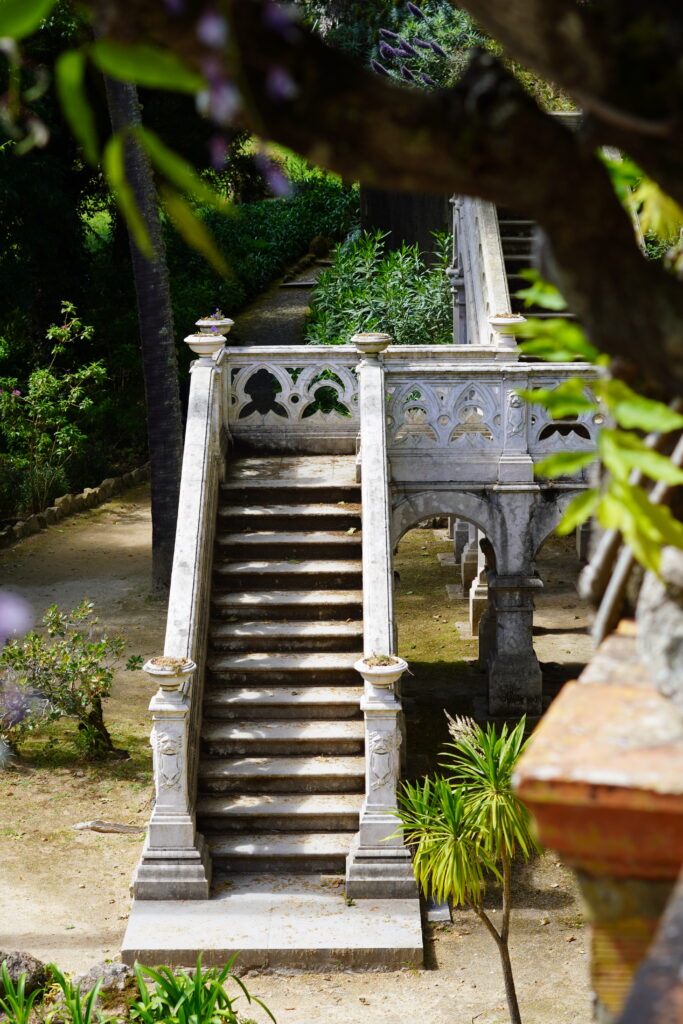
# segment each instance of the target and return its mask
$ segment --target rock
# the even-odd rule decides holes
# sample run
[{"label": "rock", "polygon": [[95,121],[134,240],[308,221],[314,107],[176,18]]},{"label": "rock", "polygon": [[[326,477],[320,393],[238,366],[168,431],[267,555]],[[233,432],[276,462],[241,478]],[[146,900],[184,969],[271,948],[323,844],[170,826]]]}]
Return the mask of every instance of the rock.
[{"label": "rock", "polygon": [[33,517],[39,525],[40,529],[47,529],[48,523],[47,517],[43,511],[42,513],[38,513]]},{"label": "rock", "polygon": [[32,535],[40,532],[41,526],[38,515],[33,515],[24,520],[24,536]]},{"label": "rock", "polygon": [[141,483],[145,481],[147,477],[147,471],[143,466],[132,471],[132,477],[135,484]]},{"label": "rock", "polygon": [[62,511],[58,506],[51,506],[46,508],[44,514],[46,521],[48,525],[53,525],[64,517]]},{"label": "rock", "polygon": [[661,564],[661,579],[651,573],[647,573],[641,590],[636,611],[638,648],[641,659],[648,668],[656,688],[683,712],[683,551],[670,547],[662,549]]},{"label": "rock", "polygon": [[[25,993],[29,994],[35,990],[44,988],[48,980],[48,973],[45,964],[30,954],[18,951],[6,952],[0,950],[0,963],[5,962],[10,979],[16,984],[22,974],[26,974]],[[0,980],[0,997],[5,994],[1,979]]]},{"label": "rock", "polygon": [[12,527],[8,526],[1,530],[0,531],[0,549],[8,546],[14,542],[15,536]]},{"label": "rock", "polygon": [[77,494],[72,497],[72,505],[70,511],[75,513],[83,511],[86,507],[85,497],[81,494]]},{"label": "rock", "polygon": [[105,500],[114,495],[119,489],[118,481],[114,478],[105,478],[99,486],[100,495]]},{"label": "rock", "polygon": [[127,965],[120,963],[109,963],[104,962],[93,965],[86,973],[73,978],[74,985],[80,985],[83,994],[91,991],[99,979],[103,981],[100,991],[104,993],[109,992],[121,992],[125,990],[129,983],[135,976],[133,969]]},{"label": "rock", "polygon": [[29,535],[25,528],[25,521],[17,521],[11,528],[14,540],[19,540]]},{"label": "rock", "polygon": [[134,483],[133,474],[132,472],[128,472],[121,477],[121,484],[123,489],[127,489],[133,486]]},{"label": "rock", "polygon": [[56,498],[54,504],[57,507],[62,511],[63,515],[68,515],[73,509],[73,494],[66,494],[66,495]]},{"label": "rock", "polygon": [[82,493],[85,504],[87,508],[92,508],[98,503],[99,497],[97,489],[95,488],[86,487]]}]

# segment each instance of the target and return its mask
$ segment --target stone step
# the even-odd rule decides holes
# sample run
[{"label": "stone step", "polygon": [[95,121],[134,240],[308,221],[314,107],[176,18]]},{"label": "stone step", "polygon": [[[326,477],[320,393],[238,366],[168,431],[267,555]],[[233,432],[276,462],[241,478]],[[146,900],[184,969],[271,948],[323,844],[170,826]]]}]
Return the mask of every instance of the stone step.
[{"label": "stone step", "polygon": [[273,650],[282,652],[296,650],[334,651],[357,650],[362,646],[363,624],[359,621],[294,621],[290,622],[254,621],[230,622],[216,620],[211,623],[209,630],[210,649],[228,651],[262,651]]},{"label": "stone step", "polygon": [[231,836],[209,837],[207,841],[214,863],[220,866],[229,866],[231,870],[268,871],[284,872],[291,871],[318,873],[324,872],[335,873],[344,871],[346,857],[350,850],[354,832],[289,833],[266,832]]},{"label": "stone step", "polygon": [[200,791],[205,794],[232,792],[247,793],[277,792],[294,794],[311,793],[362,793],[364,789],[364,756],[322,756],[304,757],[274,757],[200,758],[199,773]]},{"label": "stone step", "polygon": [[255,559],[247,561],[225,561],[214,564],[214,578],[218,584],[235,589],[254,589],[261,590],[266,588],[303,590],[321,586],[327,589],[353,589],[362,587],[362,564],[359,560],[341,559],[308,559],[280,561],[267,559]]},{"label": "stone step", "polygon": [[332,484],[314,479],[291,479],[241,479],[227,480],[220,488],[221,501],[227,503],[237,502],[241,504],[254,502],[260,504],[288,504],[293,501],[299,503],[303,501],[310,503],[336,503],[340,501],[360,503],[360,486],[356,484]]},{"label": "stone step", "polygon": [[201,733],[202,748],[210,756],[233,756],[238,753],[256,755],[291,755],[298,754],[331,755],[362,754],[364,747],[364,724],[362,719],[344,720],[280,720],[271,718],[254,721],[205,721]]},{"label": "stone step", "polygon": [[221,505],[218,512],[219,523],[225,525],[232,532],[241,529],[247,529],[257,531],[265,528],[289,530],[344,530],[352,528],[360,529],[361,523],[360,507],[357,503],[340,502],[336,504],[326,503],[275,504],[271,505],[254,504],[236,505]]},{"label": "stone step", "polygon": [[362,652],[237,652],[233,654],[212,654],[207,661],[213,684],[217,679],[230,684],[261,682],[268,684],[278,682],[304,685],[321,683],[326,685],[341,684],[356,685],[360,677],[352,665],[362,656]]},{"label": "stone step", "polygon": [[352,527],[353,533],[342,531],[267,531],[228,533],[219,534],[216,539],[217,554],[244,557],[258,557],[281,556],[285,551],[288,557],[315,557],[322,556],[326,558],[341,557],[359,557],[362,549],[362,535],[359,529]]},{"label": "stone step", "polygon": [[213,595],[213,612],[218,617],[247,620],[272,620],[278,618],[289,620],[329,620],[333,618],[358,620],[362,618],[363,595],[361,590],[312,590],[302,593],[291,591],[253,591],[237,593],[218,593]]},{"label": "stone step", "polygon": [[288,719],[340,719],[356,717],[359,713],[360,702],[363,692],[363,687],[323,686],[307,686],[299,688],[277,686],[265,687],[205,688],[204,709],[205,720],[227,720],[247,718],[251,720],[267,718]]},{"label": "stone step", "polygon": [[307,794],[297,795],[260,793],[245,795],[200,797],[197,805],[198,825],[202,833],[241,831],[301,831],[305,829],[314,832],[343,831],[354,831],[358,829],[359,815],[363,799],[363,794]]}]

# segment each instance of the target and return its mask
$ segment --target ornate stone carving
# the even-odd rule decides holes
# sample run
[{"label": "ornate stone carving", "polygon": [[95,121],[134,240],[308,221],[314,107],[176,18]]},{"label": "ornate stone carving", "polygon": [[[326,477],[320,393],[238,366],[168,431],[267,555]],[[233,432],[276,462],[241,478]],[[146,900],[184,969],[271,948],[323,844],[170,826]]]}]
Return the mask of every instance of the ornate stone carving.
[{"label": "ornate stone carving", "polygon": [[509,398],[508,405],[507,428],[507,436],[510,437],[523,433],[526,421],[526,407],[524,401],[519,395],[512,393]]},{"label": "ornate stone carving", "polygon": [[182,737],[171,732],[155,731],[154,736],[155,749],[157,758],[159,784],[164,788],[174,790],[179,788],[182,774]]},{"label": "ornate stone carving", "polygon": [[401,733],[396,729],[390,732],[375,730],[369,731],[370,771],[371,790],[377,790],[389,786],[394,786],[399,774],[399,754],[401,742]]}]

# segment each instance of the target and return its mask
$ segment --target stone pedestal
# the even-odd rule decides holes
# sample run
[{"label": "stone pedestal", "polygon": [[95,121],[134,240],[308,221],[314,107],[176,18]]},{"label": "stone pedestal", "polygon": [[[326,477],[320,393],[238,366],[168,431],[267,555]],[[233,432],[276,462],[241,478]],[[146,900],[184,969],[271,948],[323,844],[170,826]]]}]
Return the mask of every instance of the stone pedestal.
[{"label": "stone pedestal", "polygon": [[359,832],[347,860],[346,891],[348,898],[407,898],[416,896],[417,892],[410,855],[397,828],[399,820],[391,814],[396,808],[396,792],[399,776],[401,743],[401,706],[393,687],[407,665],[401,658],[396,660],[393,680],[386,670],[384,676],[361,661],[355,666],[364,677],[365,687],[361,708],[365,717],[365,751],[366,773],[365,797],[361,811]]},{"label": "stone pedestal", "polygon": [[462,550],[460,565],[461,565],[461,577],[464,596],[468,594],[473,581],[477,574],[479,567],[479,557],[478,534],[477,528],[468,523],[468,530],[469,538]]},{"label": "stone pedestal", "polygon": [[489,594],[494,613],[494,646],[488,661],[489,677],[489,710],[492,715],[515,715],[528,714],[534,716],[541,715],[542,675],[533,646],[533,592],[543,586],[541,579],[533,576],[505,576],[490,572],[489,577]]},{"label": "stone pedestal", "polygon": [[591,534],[591,520],[587,521],[576,528],[576,548],[577,558],[583,562],[588,562],[590,555],[589,549]]},{"label": "stone pedestal", "polygon": [[479,623],[488,603],[488,590],[486,557],[480,544],[478,555],[478,571],[471,585],[469,595],[469,616],[471,635],[477,638],[479,630]]},{"label": "stone pedestal", "polygon": [[470,539],[470,526],[466,521],[455,518],[451,521],[453,523],[451,536],[452,536],[454,548],[454,556],[456,564],[460,564],[463,552]]},{"label": "stone pedestal", "polygon": [[152,741],[156,798],[142,855],[133,878],[133,891],[136,898],[146,900],[191,899],[208,899],[211,873],[210,859],[202,836],[196,832],[195,817],[190,809],[188,789],[188,724],[189,702],[182,689],[160,690],[149,703],[153,718]]}]

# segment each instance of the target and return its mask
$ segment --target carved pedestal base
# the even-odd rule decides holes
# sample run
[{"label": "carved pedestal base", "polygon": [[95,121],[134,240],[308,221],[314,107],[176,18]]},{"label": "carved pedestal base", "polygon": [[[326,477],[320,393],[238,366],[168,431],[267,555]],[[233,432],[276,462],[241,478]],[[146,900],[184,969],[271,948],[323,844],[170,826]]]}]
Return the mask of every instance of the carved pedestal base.
[{"label": "carved pedestal base", "polygon": [[360,899],[371,898],[379,899],[406,898],[416,898],[418,894],[409,852],[404,846],[392,847],[385,845],[372,848],[360,848],[360,836],[357,836],[347,858],[346,875],[346,898]]},{"label": "carved pedestal base", "polygon": [[132,889],[134,897],[141,900],[208,899],[209,895],[212,867],[211,860],[203,835],[196,833],[194,848],[159,848],[151,849],[146,841],[140,861],[135,871],[132,882]]},{"label": "carved pedestal base", "polygon": [[485,579],[482,578],[483,574],[480,573],[473,582],[470,589],[469,598],[469,616],[471,635],[476,638],[479,634],[479,625],[481,618],[485,611],[488,603],[488,586]]},{"label": "carved pedestal base", "polygon": [[463,550],[461,558],[461,577],[463,590],[463,594],[467,594],[478,571],[479,553],[475,534],[475,539],[469,541]]},{"label": "carved pedestal base", "polygon": [[536,576],[501,576],[489,573],[489,591],[494,613],[493,647],[488,659],[489,685],[489,710],[492,715],[540,715],[542,699],[542,674],[533,646],[532,632],[533,624],[533,591],[542,587],[542,581]]}]

